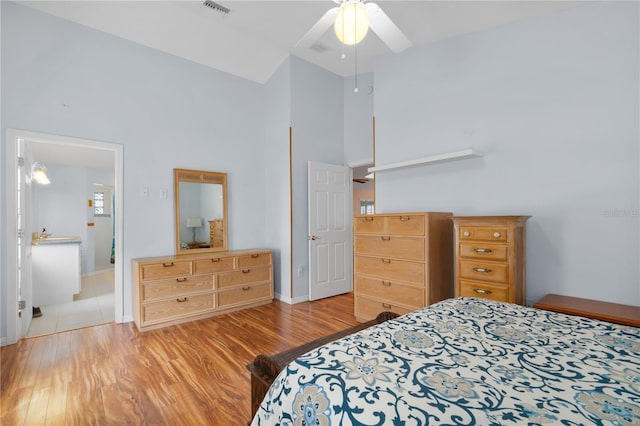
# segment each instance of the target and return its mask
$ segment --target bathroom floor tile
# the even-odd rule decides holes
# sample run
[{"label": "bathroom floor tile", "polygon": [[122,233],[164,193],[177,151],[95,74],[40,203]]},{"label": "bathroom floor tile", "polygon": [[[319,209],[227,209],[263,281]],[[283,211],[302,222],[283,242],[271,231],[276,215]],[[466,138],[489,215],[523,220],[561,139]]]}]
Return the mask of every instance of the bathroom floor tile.
[{"label": "bathroom floor tile", "polygon": [[103,273],[82,277],[82,290],[77,300],[60,304],[40,306],[43,316],[32,319],[30,327],[26,337],[33,337],[107,323],[115,321],[114,275],[112,270]]}]

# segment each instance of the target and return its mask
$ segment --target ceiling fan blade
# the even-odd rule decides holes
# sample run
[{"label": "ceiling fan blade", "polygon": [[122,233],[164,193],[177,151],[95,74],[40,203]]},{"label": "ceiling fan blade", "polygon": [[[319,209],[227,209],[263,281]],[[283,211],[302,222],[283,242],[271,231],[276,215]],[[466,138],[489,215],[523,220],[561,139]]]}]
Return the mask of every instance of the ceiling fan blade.
[{"label": "ceiling fan blade", "polygon": [[409,40],[378,5],[372,2],[366,2],[364,6],[368,14],[370,23],[370,27],[376,34],[393,52],[398,53],[411,46],[411,42]]},{"label": "ceiling fan blade", "polygon": [[328,10],[316,23],[298,42],[295,47],[309,48],[332,26],[339,9],[339,7],[335,7]]}]

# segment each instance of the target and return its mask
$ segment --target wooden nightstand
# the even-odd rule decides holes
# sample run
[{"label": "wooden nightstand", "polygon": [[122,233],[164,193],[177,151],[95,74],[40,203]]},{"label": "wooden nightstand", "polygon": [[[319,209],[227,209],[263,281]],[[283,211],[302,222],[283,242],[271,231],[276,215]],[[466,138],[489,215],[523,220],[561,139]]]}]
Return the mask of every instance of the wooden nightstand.
[{"label": "wooden nightstand", "polygon": [[636,327],[640,327],[640,307],[599,301],[574,297],[552,294],[548,294],[534,304],[534,308],[542,309],[572,315],[577,315],[609,322]]}]

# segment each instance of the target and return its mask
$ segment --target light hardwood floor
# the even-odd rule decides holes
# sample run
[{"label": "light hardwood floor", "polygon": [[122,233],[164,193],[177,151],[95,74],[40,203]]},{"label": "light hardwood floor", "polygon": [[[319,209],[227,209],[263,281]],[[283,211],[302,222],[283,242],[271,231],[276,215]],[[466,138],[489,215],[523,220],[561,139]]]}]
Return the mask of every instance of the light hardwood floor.
[{"label": "light hardwood floor", "polygon": [[250,418],[250,376],[245,366],[259,353],[274,354],[346,328],[355,324],[352,293],[321,300],[292,305],[276,301],[271,304],[198,321],[139,334],[133,323],[103,325],[22,340],[18,344],[2,347],[0,351],[0,425],[122,424],[177,425],[246,425]]}]

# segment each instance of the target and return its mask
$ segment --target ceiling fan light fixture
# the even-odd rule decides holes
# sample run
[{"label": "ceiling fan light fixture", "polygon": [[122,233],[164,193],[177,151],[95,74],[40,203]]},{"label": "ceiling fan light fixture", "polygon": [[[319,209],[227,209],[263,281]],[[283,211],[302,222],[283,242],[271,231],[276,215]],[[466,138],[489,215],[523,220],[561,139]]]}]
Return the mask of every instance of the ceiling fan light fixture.
[{"label": "ceiling fan light fixture", "polygon": [[362,41],[368,32],[369,26],[369,19],[366,10],[360,1],[348,1],[340,7],[334,22],[334,28],[336,35],[340,42],[346,45],[354,45]]}]

